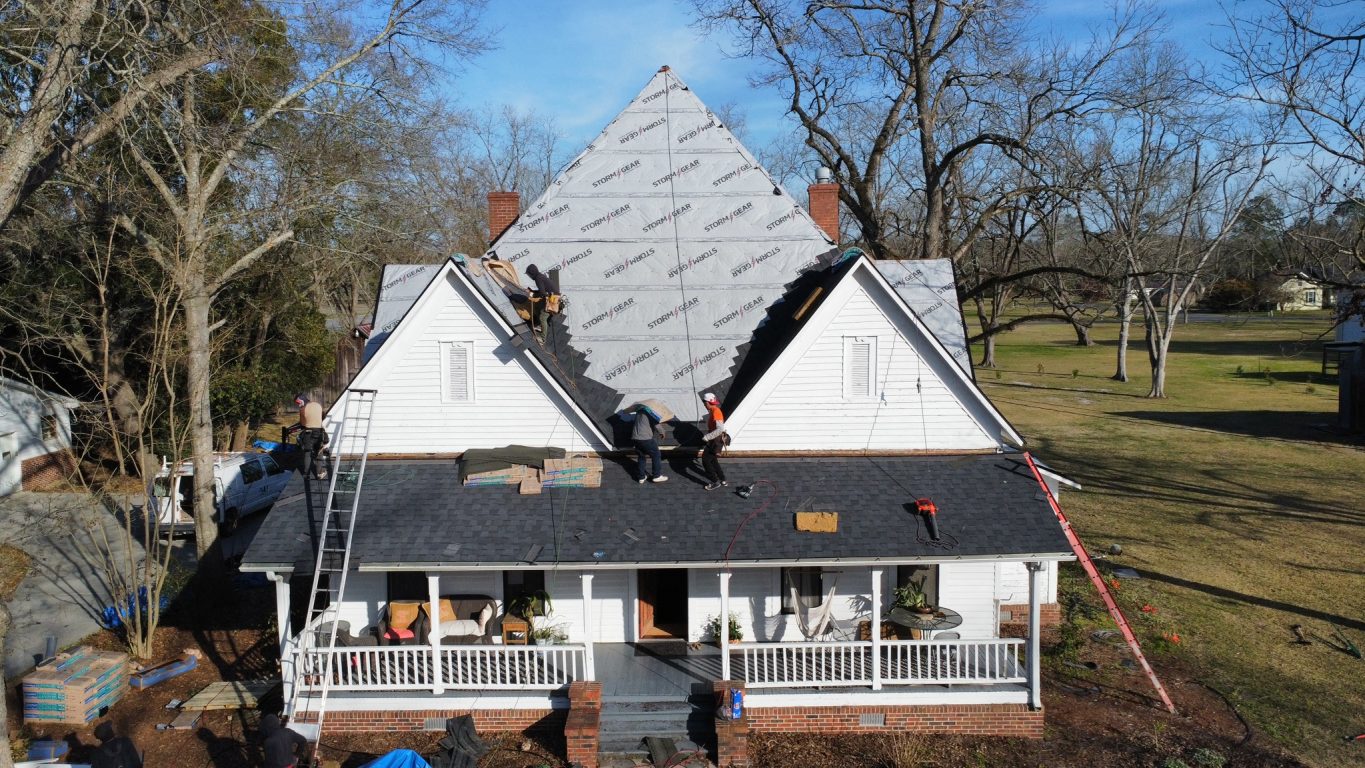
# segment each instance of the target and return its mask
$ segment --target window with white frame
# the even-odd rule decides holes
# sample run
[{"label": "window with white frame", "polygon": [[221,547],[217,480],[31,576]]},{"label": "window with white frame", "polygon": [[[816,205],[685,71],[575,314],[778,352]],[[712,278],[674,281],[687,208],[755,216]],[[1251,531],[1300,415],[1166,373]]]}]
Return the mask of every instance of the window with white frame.
[{"label": "window with white frame", "polygon": [[454,403],[474,401],[473,355],[473,342],[463,341],[441,341],[442,401]]},{"label": "window with white frame", "polygon": [[847,336],[842,338],[844,343],[844,398],[852,400],[875,398],[875,389],[877,349],[876,336]]},{"label": "window with white frame", "polygon": [[1317,291],[1312,289],[1304,291],[1304,302],[1310,304],[1317,304]]}]

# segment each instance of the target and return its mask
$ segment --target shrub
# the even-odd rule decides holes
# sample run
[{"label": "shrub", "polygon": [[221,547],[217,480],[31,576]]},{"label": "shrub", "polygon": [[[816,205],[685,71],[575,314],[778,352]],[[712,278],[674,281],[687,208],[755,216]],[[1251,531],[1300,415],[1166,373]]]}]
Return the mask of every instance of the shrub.
[{"label": "shrub", "polygon": [[1202,768],[1224,768],[1227,760],[1222,754],[1214,750],[1205,747],[1201,747],[1194,750],[1190,755],[1190,759],[1193,764]]},{"label": "shrub", "polygon": [[1235,278],[1228,278],[1214,283],[1205,294],[1203,298],[1203,304],[1209,309],[1215,311],[1249,310],[1253,308],[1253,299],[1256,292],[1253,286],[1246,281]]}]

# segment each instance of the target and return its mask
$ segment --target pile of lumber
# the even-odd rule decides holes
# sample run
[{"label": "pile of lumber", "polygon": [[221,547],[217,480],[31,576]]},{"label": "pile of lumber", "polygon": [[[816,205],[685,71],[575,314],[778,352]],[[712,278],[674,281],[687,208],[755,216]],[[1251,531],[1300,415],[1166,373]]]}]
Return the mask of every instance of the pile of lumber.
[{"label": "pile of lumber", "polygon": [[522,496],[540,494],[542,489],[558,487],[593,488],[601,487],[602,462],[599,456],[567,456],[561,448],[533,448],[522,446],[507,446],[495,449],[472,449],[465,452],[461,468],[462,484],[468,486],[517,485]]},{"label": "pile of lumber", "polygon": [[98,650],[88,646],[82,646],[60,654],[40,665],[22,681],[24,722],[48,722],[74,724],[85,724],[99,717],[103,711],[117,702],[128,688],[129,658],[126,653]]}]

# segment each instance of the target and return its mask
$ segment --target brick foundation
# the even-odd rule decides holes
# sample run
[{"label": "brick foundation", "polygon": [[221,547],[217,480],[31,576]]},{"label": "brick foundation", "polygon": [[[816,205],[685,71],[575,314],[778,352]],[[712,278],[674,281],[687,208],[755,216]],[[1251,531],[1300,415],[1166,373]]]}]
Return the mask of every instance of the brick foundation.
[{"label": "brick foundation", "polygon": [[570,765],[585,768],[597,768],[599,760],[602,683],[595,681],[576,681],[569,685],[570,708],[564,728],[566,747],[566,758]]},{"label": "brick foundation", "polygon": [[62,485],[75,474],[75,463],[70,453],[66,451],[57,451],[21,461],[21,486],[24,490],[37,491],[52,489]]},{"label": "brick foundation", "polygon": [[[716,739],[716,763],[719,768],[747,768],[749,764],[748,751],[749,711],[746,705],[740,719],[734,720],[717,717],[715,721]],[[744,692],[744,683],[740,681],[717,681],[712,684],[717,708],[729,704],[725,698],[728,689],[737,688]]]},{"label": "brick foundation", "polygon": [[[999,606],[1000,624],[1000,637],[1022,638],[1027,637],[1029,604],[1003,604]],[[1040,623],[1043,628],[1058,626],[1061,622],[1061,615],[1060,604],[1055,602],[1040,604]]]},{"label": "brick foundation", "polygon": [[[473,710],[356,711],[332,711],[327,714],[324,729],[328,734],[347,733],[423,731],[429,718],[444,719],[468,714],[473,716],[478,732],[537,731],[556,732],[563,728],[567,713],[562,710],[540,709],[479,709]],[[306,714],[299,719],[305,722],[316,719]]]},{"label": "brick foundation", "polygon": [[[755,732],[808,733],[858,733],[903,732],[961,734],[1041,739],[1043,735],[1044,710],[1033,711],[1023,704],[982,704],[976,705],[854,706],[772,708],[746,708],[747,730]],[[868,714],[882,714],[885,719],[883,725],[861,725],[860,717]]]}]

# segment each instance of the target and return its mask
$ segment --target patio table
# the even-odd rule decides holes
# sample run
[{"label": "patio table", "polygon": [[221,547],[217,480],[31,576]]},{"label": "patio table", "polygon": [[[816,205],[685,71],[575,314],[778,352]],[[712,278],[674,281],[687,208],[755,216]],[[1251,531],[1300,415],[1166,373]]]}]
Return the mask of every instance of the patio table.
[{"label": "patio table", "polygon": [[942,607],[936,608],[933,613],[919,613],[900,607],[894,607],[887,613],[887,619],[892,623],[922,632],[925,639],[932,639],[933,632],[951,629],[959,626],[962,622],[962,617],[958,612]]}]

